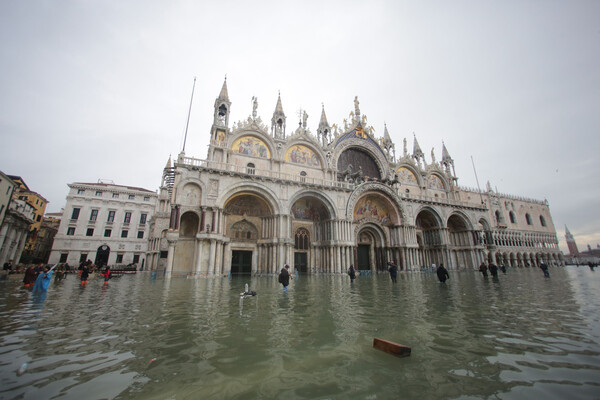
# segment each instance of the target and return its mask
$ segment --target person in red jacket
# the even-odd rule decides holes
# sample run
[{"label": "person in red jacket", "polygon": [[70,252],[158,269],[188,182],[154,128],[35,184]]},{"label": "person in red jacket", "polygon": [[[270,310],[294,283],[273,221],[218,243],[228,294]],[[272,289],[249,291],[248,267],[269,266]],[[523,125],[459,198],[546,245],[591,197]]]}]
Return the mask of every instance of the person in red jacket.
[{"label": "person in red jacket", "polygon": [[112,273],[109,266],[106,266],[106,268],[103,274],[102,275],[104,278],[104,284],[107,285],[109,280],[112,276]]}]

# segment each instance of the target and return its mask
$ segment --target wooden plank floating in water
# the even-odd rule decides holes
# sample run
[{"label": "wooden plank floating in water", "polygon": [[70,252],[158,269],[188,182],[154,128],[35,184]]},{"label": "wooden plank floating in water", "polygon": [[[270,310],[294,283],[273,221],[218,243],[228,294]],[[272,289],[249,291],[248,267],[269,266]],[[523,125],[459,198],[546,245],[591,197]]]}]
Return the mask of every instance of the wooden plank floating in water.
[{"label": "wooden plank floating in water", "polygon": [[374,338],[373,343],[373,347],[380,350],[398,357],[406,357],[410,356],[411,352],[411,348],[406,346],[389,341],[384,339]]}]

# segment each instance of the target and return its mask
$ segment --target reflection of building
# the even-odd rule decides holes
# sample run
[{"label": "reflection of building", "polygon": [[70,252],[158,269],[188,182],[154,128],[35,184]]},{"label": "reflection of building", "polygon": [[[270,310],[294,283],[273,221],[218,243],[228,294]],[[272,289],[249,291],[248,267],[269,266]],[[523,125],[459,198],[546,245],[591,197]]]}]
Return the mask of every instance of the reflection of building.
[{"label": "reflection of building", "polygon": [[19,176],[11,176],[10,177],[18,186],[13,196],[21,200],[28,202],[34,209],[34,220],[29,229],[28,237],[21,258],[21,262],[27,263],[44,261],[34,256],[35,249],[42,223],[43,218],[48,201],[38,193],[31,191],[23,179]]},{"label": "reflection of building", "polygon": [[230,273],[276,273],[287,262],[304,272],[340,273],[354,263],[359,269],[384,270],[388,260],[395,259],[408,268],[443,263],[451,268],[476,268],[483,260],[523,267],[538,264],[542,259],[551,264],[562,264],[562,257],[547,202],[500,194],[490,188],[482,192],[457,186],[454,163],[444,144],[440,161],[427,162],[415,138],[413,154],[408,153],[405,140],[403,153],[398,158],[386,127],[383,138],[376,139],[359,109],[357,99],[350,119],[339,126],[330,126],[323,110],[315,136],[306,127],[306,115],[294,133],[286,133],[286,118],[279,98],[269,127],[254,115],[229,127],[230,103],[225,82],[216,103],[207,158],[203,160],[188,157],[182,152],[172,166],[170,159],[164,171],[155,217],[152,221],[148,266],[179,274],[217,275]]},{"label": "reflection of building", "polygon": [[144,265],[147,248],[148,222],[153,213],[157,195],[153,192],[142,188],[117,185],[110,183],[74,183],[68,185],[70,189],[49,259],[49,263],[67,262],[73,266],[89,259],[97,265],[133,264]]}]

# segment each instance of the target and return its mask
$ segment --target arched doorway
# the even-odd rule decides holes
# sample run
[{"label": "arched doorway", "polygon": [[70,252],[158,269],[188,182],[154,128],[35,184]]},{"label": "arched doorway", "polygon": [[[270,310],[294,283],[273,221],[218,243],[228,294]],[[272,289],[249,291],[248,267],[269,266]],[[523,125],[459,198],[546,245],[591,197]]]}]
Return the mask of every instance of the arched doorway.
[{"label": "arched doorway", "polygon": [[331,228],[332,218],[330,210],[327,206],[327,200],[318,194],[312,193],[304,193],[298,199],[294,201],[291,207],[290,212],[292,223],[290,235],[294,242],[293,254],[294,266],[300,273],[317,272],[317,264],[322,271],[330,267],[327,256],[329,244],[332,240],[332,232]]},{"label": "arched doorway", "polygon": [[390,228],[400,223],[398,207],[385,193],[374,190],[366,193],[357,200],[353,209],[353,222],[358,225],[356,240],[356,269],[363,270],[383,271],[387,269],[387,262],[394,258],[401,269],[403,265],[402,255],[399,248],[392,248],[389,242]]},{"label": "arched doorway", "polygon": [[297,230],[295,234],[294,247],[294,265],[295,269],[300,273],[308,273],[308,254],[310,242],[310,234],[307,228],[302,227]]},{"label": "arched doorway", "polygon": [[418,214],[416,220],[416,225],[417,241],[419,245],[419,264],[422,266],[430,266],[433,264],[439,265],[443,261],[442,242],[440,231],[441,226],[439,216],[433,210],[427,209],[423,209]]},{"label": "arched doorway", "polygon": [[96,254],[95,263],[96,267],[97,265],[99,269],[107,265],[110,253],[110,247],[107,245],[103,245],[99,247],[98,248]]},{"label": "arched doorway", "polygon": [[465,217],[459,214],[452,214],[447,223],[450,246],[450,254],[449,267],[456,269],[468,267],[475,267],[472,255],[472,236],[470,233],[470,227]]}]

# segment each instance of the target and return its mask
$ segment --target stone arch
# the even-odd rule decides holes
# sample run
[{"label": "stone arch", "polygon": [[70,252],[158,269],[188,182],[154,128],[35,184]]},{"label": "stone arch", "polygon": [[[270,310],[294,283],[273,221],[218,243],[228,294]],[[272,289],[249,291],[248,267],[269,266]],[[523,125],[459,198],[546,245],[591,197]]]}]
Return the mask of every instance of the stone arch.
[{"label": "stone arch", "polygon": [[[337,217],[336,209],[332,201],[329,197],[322,193],[312,190],[303,190],[294,194],[289,201],[290,207],[289,214],[294,215],[293,207],[299,201],[306,198],[312,198],[320,201],[325,208],[328,215],[326,219],[336,219]],[[306,219],[311,219],[309,218],[303,218]]]},{"label": "stone arch", "polygon": [[281,209],[280,205],[275,194],[271,190],[260,184],[252,182],[249,182],[242,185],[230,189],[222,194],[217,202],[223,208],[225,208],[226,203],[232,198],[241,194],[250,194],[262,198],[268,204],[271,214],[279,214]]},{"label": "stone arch", "polygon": [[422,176],[418,173],[417,169],[413,166],[409,164],[401,164],[396,168],[395,173],[398,177],[398,179],[402,185],[423,186]]},{"label": "stone arch", "polygon": [[447,191],[449,186],[447,181],[445,177],[442,175],[436,172],[431,172],[433,173],[428,174],[426,181],[426,185],[428,189],[436,190],[440,190]]},{"label": "stone arch", "polygon": [[375,223],[384,226],[389,226],[400,225],[401,221],[400,214],[393,202],[388,196],[380,192],[374,191],[370,192],[366,192],[356,201],[352,215],[352,221],[371,220]]},{"label": "stone arch", "polygon": [[387,260],[383,249],[389,244],[389,237],[386,231],[378,224],[372,221],[363,221],[355,227],[355,244],[357,251],[357,262],[356,269],[361,270],[365,270],[378,271],[385,270]]},{"label": "stone arch", "polygon": [[454,210],[449,216],[446,222],[446,226],[450,229],[450,220],[454,217],[459,218],[464,224],[464,228],[467,230],[471,230],[473,229],[473,225],[468,215],[467,215],[463,212],[458,210]]},{"label": "stone arch", "polygon": [[187,211],[182,214],[180,218],[180,223],[179,236],[182,238],[194,238],[198,232],[199,227],[200,219],[197,213],[193,211]]},{"label": "stone arch", "polygon": [[460,211],[454,211],[448,218],[446,222],[446,226],[448,230],[448,234],[450,255],[449,268],[471,267],[475,267],[472,255],[472,249],[473,241],[472,232],[473,228],[468,216]]},{"label": "stone arch", "polygon": [[352,156],[363,159],[360,154],[366,156],[362,161],[365,163],[372,162],[377,171],[370,172],[363,164],[363,176],[368,176],[372,178],[381,179],[388,176],[389,172],[388,163],[382,151],[379,147],[372,143],[363,139],[353,138],[344,140],[336,146],[333,157],[334,164],[340,174],[347,168],[350,163],[353,167],[353,172],[357,172],[359,160],[352,160]]},{"label": "stone arch", "polygon": [[358,186],[350,196],[346,205],[346,218],[352,220],[354,219],[354,212],[357,202],[367,193],[373,193],[378,192],[384,194],[397,211],[398,221],[397,223],[400,224],[406,220],[406,214],[404,208],[397,195],[389,186],[379,183],[367,182]]},{"label": "stone arch", "polygon": [[182,206],[187,207],[197,207],[201,204],[203,204],[205,199],[202,197],[205,193],[204,186],[200,180],[196,178],[187,178],[179,183],[176,188],[176,203]]},{"label": "stone arch", "polygon": [[258,240],[258,230],[254,224],[246,219],[243,219],[232,224],[230,228],[229,237],[237,241],[254,240]]}]

